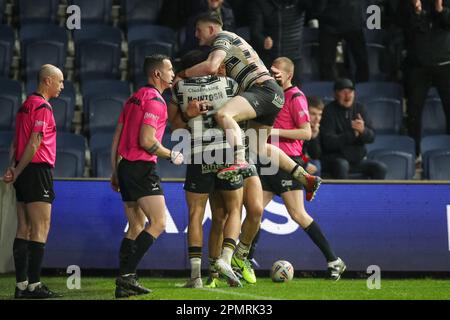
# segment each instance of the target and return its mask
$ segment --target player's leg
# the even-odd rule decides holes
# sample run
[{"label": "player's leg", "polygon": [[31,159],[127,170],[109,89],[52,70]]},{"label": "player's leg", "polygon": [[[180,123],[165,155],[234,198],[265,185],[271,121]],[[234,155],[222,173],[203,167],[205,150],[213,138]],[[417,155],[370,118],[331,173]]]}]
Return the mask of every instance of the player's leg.
[{"label": "player's leg", "polygon": [[22,202],[16,201],[17,213],[17,226],[16,237],[13,244],[13,253],[15,268],[16,280],[15,299],[25,298],[26,291],[28,284],[27,272],[28,266],[28,246],[30,237],[31,227],[29,220],[26,214],[25,204]]},{"label": "player's leg", "polygon": [[137,203],[138,202],[129,201],[124,203],[124,207],[125,213],[128,223],[128,228],[122,241],[119,251],[119,274],[126,274],[124,269],[130,257],[133,253],[136,239],[139,234],[141,233],[145,226],[146,218],[142,210]]},{"label": "player's leg", "polygon": [[207,282],[205,286],[211,288],[215,288],[221,286],[218,273],[215,267],[216,261],[220,256],[222,248],[223,238],[223,231],[227,218],[227,214],[225,210],[225,205],[221,196],[218,191],[214,190],[210,195],[209,199],[210,207],[212,214],[212,220],[208,243],[209,259],[209,276]]},{"label": "player's leg", "polygon": [[252,138],[250,138],[249,148],[251,152],[258,154],[266,163],[270,160],[271,166],[268,168],[261,169],[261,175],[270,174],[274,175],[278,170],[278,168],[286,172],[291,174],[293,178],[300,182],[305,188],[307,192],[307,200],[311,201],[314,197],[321,183],[320,177],[314,176],[309,174],[296,162],[284,152],[276,146],[267,142],[267,138],[270,134],[272,127],[258,123],[254,121],[249,121],[248,128],[255,137],[257,143],[252,142]]},{"label": "player's leg", "polygon": [[346,267],[343,261],[336,256],[329,243],[319,226],[305,210],[303,198],[303,190],[293,190],[281,193],[281,196],[291,217],[296,223],[300,225],[314,243],[321,251],[325,258],[328,264],[329,277],[334,280],[339,280]]},{"label": "player's leg", "polygon": [[38,298],[47,298],[56,297],[57,295],[52,292],[44,285],[40,282],[41,269],[44,256],[45,248],[50,227],[51,215],[51,203],[40,201],[25,203],[25,209],[31,226],[30,239],[28,246],[28,279],[29,283],[28,288],[28,293],[29,297]]},{"label": "player's leg", "polygon": [[242,276],[248,283],[252,284],[256,283],[256,277],[254,271],[248,258],[249,252],[253,241],[259,229],[263,211],[263,192],[261,182],[258,176],[256,175],[246,178],[244,181],[244,190],[243,201],[246,211],[246,216],[242,225],[240,239],[232,259],[232,266],[238,269]]},{"label": "player's leg", "polygon": [[216,268],[219,273],[226,278],[232,286],[242,286],[238,278],[234,273],[231,267],[231,261],[233,253],[236,247],[236,241],[239,236],[241,224],[241,214],[243,191],[242,187],[235,190],[221,190],[220,192],[224,202],[226,212],[228,217],[224,228],[223,237],[223,246],[221,255],[216,263]]},{"label": "player's leg", "polygon": [[189,211],[188,238],[188,254],[191,266],[191,277],[185,287],[196,288],[202,287],[201,272],[201,264],[203,240],[203,231],[202,224],[206,205],[209,195],[208,193],[197,193],[186,191],[186,199]]}]

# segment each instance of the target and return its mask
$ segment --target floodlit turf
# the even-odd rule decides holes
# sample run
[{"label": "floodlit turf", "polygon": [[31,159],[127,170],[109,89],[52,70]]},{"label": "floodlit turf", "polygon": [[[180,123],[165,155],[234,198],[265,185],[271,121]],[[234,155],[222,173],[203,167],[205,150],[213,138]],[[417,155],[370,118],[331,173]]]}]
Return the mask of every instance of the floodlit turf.
[{"label": "floodlit turf", "polygon": [[[166,300],[189,300],[193,299],[206,300],[295,300],[306,299],[329,300],[354,299],[358,300],[429,299],[450,300],[450,280],[416,279],[399,280],[387,279],[381,281],[381,289],[368,290],[365,279],[342,279],[336,283],[327,280],[310,278],[303,279],[297,278],[288,283],[274,283],[268,278],[259,278],[257,285],[247,285],[242,288],[232,288],[226,287],[215,289],[190,289],[180,288],[186,279],[180,278],[142,278],[139,282],[153,290],[153,294],[130,298],[131,299]],[[81,279],[81,290],[68,290],[66,284],[67,278],[59,277],[43,277],[43,281],[49,288],[64,295],[64,299],[87,299],[92,300],[113,299],[115,285],[113,278],[85,277]],[[1,275],[0,280],[0,299],[12,299],[15,279],[10,275]]]}]

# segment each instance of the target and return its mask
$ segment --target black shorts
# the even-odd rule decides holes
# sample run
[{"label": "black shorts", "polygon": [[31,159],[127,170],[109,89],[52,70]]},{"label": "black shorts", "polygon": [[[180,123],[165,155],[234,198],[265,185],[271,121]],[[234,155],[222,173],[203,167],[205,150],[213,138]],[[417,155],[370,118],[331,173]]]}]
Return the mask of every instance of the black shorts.
[{"label": "black shorts", "polygon": [[35,202],[46,202],[51,204],[55,198],[55,194],[53,188],[53,176],[52,167],[46,163],[31,163],[26,166],[22,172],[17,178],[14,184],[16,192],[16,198],[18,202],[30,203]]},{"label": "black shorts", "polygon": [[118,176],[120,191],[123,202],[134,202],[143,197],[157,195],[163,195],[163,191],[160,179],[156,172],[156,163],[145,161],[129,161],[123,158],[118,165]]},{"label": "black shorts", "polygon": [[277,116],[284,104],[284,94],[283,89],[279,86],[275,80],[268,80],[261,83],[253,85],[246,91],[239,95],[243,97],[251,104],[256,113],[257,117],[251,120],[267,126],[272,126]]},{"label": "black shorts", "polygon": [[243,180],[242,175],[236,176],[235,180],[229,180],[221,179],[217,178],[217,171],[225,167],[227,165],[219,164],[211,164],[207,165],[203,164],[190,164],[187,166],[186,177],[184,186],[184,190],[195,193],[209,193],[215,190],[227,190],[225,191],[237,190],[243,186]]},{"label": "black shorts", "polygon": [[[260,178],[263,190],[266,191],[271,192],[277,195],[280,195],[285,192],[296,190],[303,190],[303,185],[295,179],[293,179],[291,174],[281,169],[279,169],[275,175],[261,175],[261,168],[270,165],[264,165],[258,164],[257,168],[260,175]],[[303,161],[301,157],[291,157],[294,161],[303,166]]]}]

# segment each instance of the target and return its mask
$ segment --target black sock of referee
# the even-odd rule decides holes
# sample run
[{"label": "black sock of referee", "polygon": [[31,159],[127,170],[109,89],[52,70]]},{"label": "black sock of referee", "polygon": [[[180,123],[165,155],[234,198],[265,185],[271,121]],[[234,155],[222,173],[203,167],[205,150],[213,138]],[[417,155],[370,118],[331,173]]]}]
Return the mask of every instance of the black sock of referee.
[{"label": "black sock of referee", "polygon": [[13,245],[13,254],[15,267],[16,281],[18,283],[27,281],[28,258],[28,242],[30,241],[18,238],[15,238]]},{"label": "black sock of referee", "polygon": [[32,284],[40,282],[40,278],[41,270],[44,254],[45,247],[45,243],[38,242],[34,241],[29,241],[28,250],[29,255],[28,278],[29,284]]},{"label": "black sock of referee", "polygon": [[123,238],[120,248],[119,253],[119,274],[125,274],[124,270],[126,265],[129,260],[130,256],[133,254],[135,243],[135,241],[127,238]]},{"label": "black sock of referee", "polygon": [[314,221],[308,226],[304,230],[315,244],[317,245],[324,255],[327,261],[328,262],[335,261],[337,258],[333,251],[332,250],[327,240],[323,234],[318,224]]},{"label": "black sock of referee", "polygon": [[128,261],[124,267],[124,272],[120,275],[133,274],[136,272],[137,267],[139,263],[156,239],[150,234],[144,230],[138,236],[135,241],[135,246],[134,251],[129,258]]}]

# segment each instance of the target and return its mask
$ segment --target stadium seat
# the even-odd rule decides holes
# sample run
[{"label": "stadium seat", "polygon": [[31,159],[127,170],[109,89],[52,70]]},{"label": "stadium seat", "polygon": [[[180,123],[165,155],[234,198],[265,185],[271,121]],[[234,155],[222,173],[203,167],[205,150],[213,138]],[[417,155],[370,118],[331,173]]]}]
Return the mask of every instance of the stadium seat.
[{"label": "stadium seat", "polygon": [[160,12],[162,5],[163,0],[122,0],[121,6],[124,10],[126,21],[127,26],[135,25],[140,24],[156,24],[158,21]]},{"label": "stadium seat", "polygon": [[374,99],[382,98],[386,98],[395,99],[401,101],[403,100],[403,92],[402,87],[400,84],[392,82],[366,82],[362,83],[356,83],[356,98],[359,100],[366,100],[376,98]]},{"label": "stadium seat", "polygon": [[16,81],[7,79],[0,79],[0,130],[10,130],[14,127],[15,119],[16,114],[20,107],[22,100],[22,91],[20,83]]},{"label": "stadium seat", "polygon": [[128,96],[118,97],[120,96],[95,96],[90,99],[88,108],[89,116],[88,122],[89,132],[91,135],[99,132],[112,131],[116,127],[118,119],[122,109],[125,102],[128,98]]},{"label": "stadium seat", "polygon": [[107,25],[95,24],[91,25],[87,25],[80,29],[73,31],[73,38],[75,46],[75,51],[78,59],[79,52],[78,54],[80,44],[86,41],[101,41],[113,43],[117,44],[120,47],[122,39],[122,35],[119,28]]},{"label": "stadium seat", "polygon": [[[85,113],[88,115],[88,111],[89,99],[98,95],[109,96],[120,96],[118,97],[130,96],[130,85],[128,81],[123,81],[112,79],[104,79],[102,80],[86,80],[81,86],[81,92],[83,96],[83,104]],[[86,121],[88,117],[86,115]]]},{"label": "stadium seat", "polygon": [[450,165],[450,135],[436,135],[434,136],[427,136],[421,139],[421,143],[422,165],[424,178],[429,179],[434,179],[438,180],[445,179],[450,179],[450,169],[447,165],[446,172],[435,171],[443,166],[442,161],[446,159],[446,160]]},{"label": "stadium seat", "polygon": [[333,87],[334,83],[333,82],[325,81],[320,81],[314,82],[305,82],[302,84],[301,89],[307,97],[308,96],[316,96],[321,97],[324,101],[324,103],[334,100],[334,92]]},{"label": "stadium seat", "polygon": [[395,99],[385,98],[381,98],[377,99],[371,99],[363,102],[366,108],[368,114],[372,121],[373,127],[377,134],[399,134],[402,124],[402,109],[401,102]]},{"label": "stadium seat", "polygon": [[[76,95],[75,88],[73,82],[66,80],[64,82],[64,88],[59,96],[70,99],[72,104],[75,104]],[[36,91],[37,87],[37,80],[36,78],[32,78],[28,80],[27,81],[25,86],[26,92],[26,94],[29,95]]]},{"label": "stadium seat", "polygon": [[303,36],[302,41],[304,45],[309,44],[319,44],[319,29],[317,28],[313,28],[305,27],[303,30]]},{"label": "stadium seat", "polygon": [[4,77],[6,78],[9,76],[12,60],[14,44],[14,32],[12,28],[8,26],[4,25],[0,25],[0,77]]},{"label": "stadium seat", "polygon": [[81,18],[81,22],[84,27],[87,24],[99,23],[104,24],[108,24],[111,22],[112,10],[112,0],[94,0],[96,1],[88,0],[69,0],[68,5],[76,5],[80,7],[82,13]]},{"label": "stadium seat", "polygon": [[443,109],[442,103],[440,99],[427,99],[422,113],[422,136],[432,135],[445,134],[446,132],[446,118]]},{"label": "stadium seat", "polygon": [[120,76],[120,71],[119,69],[121,52],[120,47],[117,43],[98,41],[85,41],[80,44],[79,49],[79,61],[78,66],[80,79],[82,83],[86,80],[101,79],[118,79]]},{"label": "stadium seat", "polygon": [[388,67],[386,61],[387,50],[385,46],[377,44],[367,44],[368,57],[369,67],[369,77],[370,81],[382,81],[386,80],[388,73]]},{"label": "stadium seat", "polygon": [[57,19],[58,8],[59,0],[18,0],[19,10],[19,17],[21,25],[33,23],[55,23]]},{"label": "stadium seat", "polygon": [[75,101],[68,96],[60,95],[59,97],[50,99],[49,102],[52,106],[55,120],[58,131],[69,131],[71,130],[75,107]]},{"label": "stadium seat", "polygon": [[41,66],[44,64],[51,64],[56,66],[64,72],[65,63],[66,59],[66,52],[67,52],[65,43],[51,40],[43,40],[29,43],[24,47],[24,56],[25,58],[23,66],[23,70],[25,71],[26,79],[36,79],[36,78]]},{"label": "stadium seat", "polygon": [[82,177],[83,175],[85,163],[85,141],[83,136],[64,132],[60,132],[57,136],[57,150],[56,163],[54,173],[54,177]]},{"label": "stadium seat", "polygon": [[301,72],[301,77],[303,81],[316,81],[320,79],[319,56],[319,43],[307,43],[303,45],[302,49]]},{"label": "stadium seat", "polygon": [[383,29],[378,29],[370,30],[366,28],[364,28],[364,32],[367,45],[368,44],[373,44],[382,46],[386,45],[387,32]]},{"label": "stadium seat", "polygon": [[413,139],[407,136],[393,135],[377,135],[373,144],[367,144],[368,158],[378,160],[386,164],[388,169],[386,179],[398,179],[402,180],[407,179],[412,179],[415,172],[415,143]]},{"label": "stadium seat", "polygon": [[111,174],[111,163],[110,156],[112,140],[114,134],[114,130],[109,132],[102,132],[93,134],[90,139],[89,143],[89,147],[91,154],[91,164],[93,176],[98,177],[109,177]]}]

